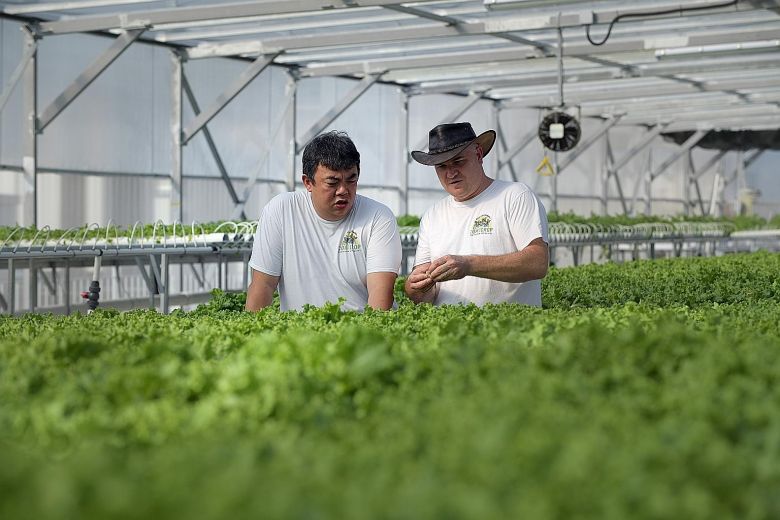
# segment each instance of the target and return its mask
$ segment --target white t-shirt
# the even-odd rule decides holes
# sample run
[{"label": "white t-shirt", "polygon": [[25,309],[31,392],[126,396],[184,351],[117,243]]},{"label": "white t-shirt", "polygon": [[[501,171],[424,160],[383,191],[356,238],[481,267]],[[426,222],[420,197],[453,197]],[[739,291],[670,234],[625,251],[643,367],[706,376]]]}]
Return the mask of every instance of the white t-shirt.
[{"label": "white t-shirt", "polygon": [[[546,213],[542,203],[525,183],[494,180],[488,188],[473,199],[457,203],[451,195],[438,202],[425,213],[421,219],[415,265],[425,264],[446,255],[501,255],[521,250],[538,237],[548,242]],[[510,302],[541,306],[541,280],[535,280],[522,283],[512,283],[470,276],[461,279],[441,282],[435,304],[473,303],[477,304]]]},{"label": "white t-shirt", "polygon": [[260,217],[249,265],[255,270],[274,276],[280,276],[279,289],[282,310],[300,309],[306,304],[320,306],[327,302],[337,302],[340,297],[347,298],[342,308],[350,310],[363,310],[368,303],[367,274],[377,272],[399,272],[402,254],[399,233],[395,217],[389,208],[371,199],[358,195],[349,214],[339,221],[328,221],[318,216],[307,191],[284,193],[276,196],[266,205]]}]

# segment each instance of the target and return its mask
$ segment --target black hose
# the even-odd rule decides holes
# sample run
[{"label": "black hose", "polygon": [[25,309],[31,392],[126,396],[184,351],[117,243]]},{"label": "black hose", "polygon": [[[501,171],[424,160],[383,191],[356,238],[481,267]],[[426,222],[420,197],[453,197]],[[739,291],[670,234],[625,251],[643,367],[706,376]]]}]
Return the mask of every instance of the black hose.
[{"label": "black hose", "polygon": [[720,8],[728,7],[737,5],[738,0],[733,0],[725,3],[713,5],[692,7],[683,7],[646,13],[627,13],[616,16],[610,23],[608,29],[607,34],[601,42],[596,42],[591,39],[590,33],[590,29],[593,24],[586,24],[586,36],[591,45],[598,46],[605,44],[609,38],[612,30],[615,23],[622,19],[627,18],[659,16],[678,13],[681,14],[688,11],[696,11]]}]

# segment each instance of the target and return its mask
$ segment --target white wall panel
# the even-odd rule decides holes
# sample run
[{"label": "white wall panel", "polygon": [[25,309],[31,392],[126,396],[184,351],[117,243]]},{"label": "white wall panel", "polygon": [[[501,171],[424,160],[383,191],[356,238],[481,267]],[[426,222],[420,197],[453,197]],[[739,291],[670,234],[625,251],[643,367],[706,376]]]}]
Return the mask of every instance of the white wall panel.
[{"label": "white wall panel", "polygon": [[[22,82],[20,82],[15,89],[11,97],[0,115],[0,164],[13,165],[20,165],[22,153],[20,136],[23,122],[23,111]],[[20,24],[0,20],[0,90],[4,89],[13,72],[19,63],[23,53],[23,39]],[[3,177],[0,182],[12,182],[11,180]]]}]

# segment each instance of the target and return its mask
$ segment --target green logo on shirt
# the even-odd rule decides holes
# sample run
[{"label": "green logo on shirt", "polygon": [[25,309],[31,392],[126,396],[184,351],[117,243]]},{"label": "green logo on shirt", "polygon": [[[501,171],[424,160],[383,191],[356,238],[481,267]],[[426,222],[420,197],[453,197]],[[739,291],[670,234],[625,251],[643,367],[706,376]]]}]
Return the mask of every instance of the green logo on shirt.
[{"label": "green logo on shirt", "polygon": [[475,219],[470,232],[471,236],[477,235],[492,234],[493,230],[492,221],[490,215],[481,215]]},{"label": "green logo on shirt", "polygon": [[346,252],[353,252],[361,250],[361,246],[360,241],[357,234],[354,230],[350,230],[345,233],[340,244],[339,249],[339,253]]}]

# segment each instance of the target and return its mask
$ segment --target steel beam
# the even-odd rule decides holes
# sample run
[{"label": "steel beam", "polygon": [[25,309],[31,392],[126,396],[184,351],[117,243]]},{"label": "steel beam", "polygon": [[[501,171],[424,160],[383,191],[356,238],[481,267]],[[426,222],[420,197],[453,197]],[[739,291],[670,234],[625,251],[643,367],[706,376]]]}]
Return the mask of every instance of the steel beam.
[{"label": "steel beam", "polygon": [[135,29],[126,31],[119,35],[112,44],[59,95],[52,102],[40,115],[39,132],[41,132],[102,73],[143,33],[146,29]]},{"label": "steel beam", "polygon": [[[643,63],[633,64],[614,61],[622,53],[651,51],[653,47],[648,47],[642,39],[634,42],[622,42],[605,45],[608,49],[582,44],[567,45],[563,52],[563,57],[579,59],[594,63],[598,68],[589,72],[595,80],[626,76],[649,77],[657,76],[676,81],[691,82],[687,78],[674,76],[678,74],[723,70],[728,71],[744,68],[754,61],[754,67],[772,66],[773,62],[771,55],[758,55],[748,59],[721,59],[705,61],[701,58],[682,61],[657,62],[651,54]],[[478,63],[492,63],[522,60],[532,58],[539,60],[538,49],[547,54],[550,60],[555,48],[549,44],[532,40],[522,40],[532,47],[519,48],[511,45],[489,48],[475,47],[461,52],[447,52],[443,49],[417,55],[386,58],[357,59],[338,64],[314,64],[302,67],[301,76],[344,75],[389,70],[445,67]],[[739,35],[737,42],[780,39],[780,28],[766,31],[747,31]],[[266,45],[267,49],[280,49],[285,42],[279,41],[280,45]],[[592,56],[599,54],[609,54],[609,60]],[[616,70],[604,70],[605,66]],[[492,35],[502,37],[501,33]],[[514,42],[518,38],[509,38]],[[304,54],[301,59],[307,59]]]},{"label": "steel beam", "polygon": [[158,295],[163,286],[163,282],[160,267],[158,263],[155,255],[150,253],[149,256],[150,267],[151,273],[150,278],[153,283],[155,287],[155,291]]},{"label": "steel beam", "polygon": [[409,213],[409,178],[410,168],[409,159],[410,155],[409,140],[410,115],[409,112],[409,95],[404,95],[401,107],[401,132],[400,141],[402,144],[402,159],[401,163],[405,167],[401,174],[400,187],[400,201],[399,205],[400,209],[399,213],[404,215]]},{"label": "steel beam", "polygon": [[[499,161],[499,170],[505,166],[510,165],[513,158],[530,144],[538,135],[538,129],[532,129],[521,138],[513,148],[509,149],[506,153],[502,155],[501,161]],[[506,144],[503,140],[505,147],[506,149]]]},{"label": "steel beam", "polygon": [[[519,24],[516,30],[538,28],[540,24],[551,25],[555,23],[555,13],[561,11],[561,4],[575,3],[580,4],[588,4],[589,11],[584,17],[567,23],[579,25],[584,24],[608,24],[617,16],[629,13],[640,16],[646,13],[647,17],[638,18],[644,21],[648,18],[669,20],[682,17],[686,15],[680,8],[680,2],[673,0],[664,0],[646,1],[639,5],[624,4],[624,9],[617,9],[613,3],[609,2],[605,6],[591,7],[592,2],[573,0],[558,1],[548,7],[549,2],[545,1],[511,0],[485,0],[485,7],[492,11],[504,9],[510,9],[519,13],[522,18],[518,18],[518,23],[525,23],[525,27]],[[778,6],[774,0],[752,0],[744,3],[726,4],[722,2],[709,0],[688,0],[685,5],[689,7],[695,7],[707,10],[699,12],[706,15],[737,13],[743,11],[748,11],[764,7],[769,8]],[[593,36],[597,41],[602,38],[601,33]],[[658,14],[659,9],[668,11],[662,14]]]},{"label": "steel beam", "polygon": [[254,60],[240,75],[235,82],[228,86],[226,90],[221,94],[217,98],[209,107],[198,115],[184,130],[182,140],[185,145],[191,138],[222,110],[256,77],[272,63],[276,56],[275,54],[270,56],[261,56]]},{"label": "steel beam", "polygon": [[692,176],[692,180],[697,181],[704,174],[713,166],[723,158],[727,152],[727,150],[721,150],[711,157],[705,165],[695,170]]},{"label": "steel beam", "polygon": [[609,178],[610,178],[614,162],[614,159],[611,148],[611,144],[609,138],[609,133],[605,133],[604,155],[603,162],[604,166],[601,177],[602,184],[601,209],[601,213],[604,217],[608,214]]},{"label": "steel beam", "polygon": [[427,68],[444,68],[458,65],[481,64],[488,62],[513,61],[522,61],[536,56],[536,51],[529,49],[524,49],[513,47],[506,48],[468,51],[455,53],[441,52],[419,56],[402,56],[390,58],[356,60],[351,62],[330,64],[317,64],[301,67],[300,71],[301,77],[310,77],[344,75],[352,75],[364,73],[371,74],[382,73],[392,70],[401,70]]},{"label": "steel beam", "polygon": [[707,209],[704,202],[702,197],[701,188],[698,181],[691,179],[691,183],[694,187],[696,192],[697,199],[698,199],[702,216],[707,216]]},{"label": "steel beam", "polygon": [[286,180],[286,186],[289,192],[295,190],[296,177],[297,137],[297,83],[298,79],[297,74],[288,72],[290,79],[296,85],[292,92],[293,99],[291,100],[292,108],[289,112],[287,125],[288,129]]},{"label": "steel beam", "polygon": [[568,166],[610,129],[618,123],[622,116],[618,115],[613,118],[613,119],[605,121],[599,129],[581,143],[573,150],[567,153],[567,155],[560,162],[556,169],[556,177]]},{"label": "steel beam", "polygon": [[749,118],[755,116],[766,117],[773,116],[780,117],[780,108],[774,104],[754,104],[750,105],[734,105],[726,107],[701,107],[694,110],[674,109],[642,113],[628,113],[623,119],[623,124],[640,124],[649,120],[673,119],[677,122],[693,120],[699,122],[708,120],[736,118],[740,117]]},{"label": "steel beam", "polygon": [[[188,58],[194,59],[223,56],[264,54],[283,51],[350,45],[358,48],[362,45],[378,43],[416,41],[436,38],[493,36],[540,48],[548,43],[517,37],[516,33],[507,33],[498,21],[486,22],[459,20],[456,25],[439,19],[443,25],[425,24],[377,29],[361,29],[344,32],[315,33],[303,35],[251,39],[216,43],[204,43],[188,49]],[[586,43],[573,44],[564,49],[564,56],[582,58],[603,54],[610,55],[618,53],[651,51],[657,47],[667,49],[662,38],[642,38],[630,39],[622,38],[598,47],[594,47]],[[770,41],[778,38],[778,29],[761,30],[715,31],[710,34],[693,34],[686,36],[686,40],[678,40],[678,44],[685,43],[691,47],[699,48],[703,46],[756,41]],[[599,58],[588,58],[593,63]]]},{"label": "steel beam", "polygon": [[70,266],[70,261],[65,259],[65,267],[64,265],[65,272],[63,284],[64,286],[64,304],[66,316],[71,314],[71,290],[70,283],[71,279]]},{"label": "steel beam", "polygon": [[161,286],[160,309],[162,314],[168,314],[170,309],[169,310],[170,280],[169,259],[167,253],[163,253],[160,255],[161,259],[160,272],[161,270]]},{"label": "steel beam", "polygon": [[731,173],[728,178],[724,178],[724,182],[723,187],[724,188],[733,182],[737,177],[740,170],[740,166],[744,171],[763,154],[765,150],[754,150],[747,155],[747,157],[743,156],[743,160],[741,162],[741,166],[739,163]]},{"label": "steel beam", "polygon": [[6,288],[8,296],[7,303],[7,308],[8,314],[12,315],[15,313],[16,285],[15,267],[14,260],[11,258],[7,260],[7,286]]},{"label": "steel beam", "polygon": [[270,128],[269,138],[264,143],[264,148],[261,154],[256,167],[249,178],[240,198],[234,206],[232,218],[235,219],[241,216],[246,219],[244,212],[252,191],[254,190],[263,167],[284,124],[289,119],[288,112],[292,108],[297,86],[297,82],[293,78],[289,78],[285,90],[285,101],[281,110],[280,110]]},{"label": "steel beam", "polygon": [[709,130],[703,129],[698,130],[692,135],[669,157],[656,168],[650,175],[650,180],[653,181],[666,171],[669,167],[692,148],[707,134]]},{"label": "steel beam", "polygon": [[26,67],[30,61],[35,56],[37,49],[37,40],[31,39],[26,39],[25,48],[19,63],[11,75],[0,97],[0,113],[2,112],[14,89],[22,77]]},{"label": "steel beam", "polygon": [[609,158],[607,172],[607,182],[611,176],[614,180],[625,216],[629,214],[629,210],[620,179],[616,168],[614,168],[615,161],[611,143],[608,138],[608,133],[607,136],[607,152]]},{"label": "steel beam", "polygon": [[152,295],[156,293],[156,287],[152,279],[147,272],[142,260],[140,256],[135,256],[134,260],[146,285],[148,290]]},{"label": "steel beam", "polygon": [[[204,278],[198,271],[193,263],[188,263],[190,269],[198,284],[201,289],[205,289],[205,282]],[[203,268],[203,264],[201,262],[201,268]]]},{"label": "steel beam", "polygon": [[50,279],[43,269],[44,268],[38,268],[39,273],[38,273],[44,284],[52,295],[56,297],[57,290],[56,289],[56,272],[52,266],[53,275],[53,279]]},{"label": "steel beam", "polygon": [[296,147],[296,152],[300,152],[307,143],[325,129],[358,99],[375,83],[380,79],[381,73],[379,74],[367,75],[360,81],[333,107],[316,122],[312,125],[299,142]]},{"label": "steel beam", "polygon": [[171,51],[171,62],[171,115],[170,126],[171,134],[171,164],[170,181],[171,185],[170,202],[170,209],[171,219],[183,222],[183,144],[182,139],[183,101],[182,97],[183,69],[182,57],[175,51]]},{"label": "steel beam", "polygon": [[[673,96],[704,92],[713,92],[752,89],[777,89],[780,85],[780,77],[742,77],[734,77],[730,79],[718,80],[717,84],[703,84],[696,88],[691,85],[658,83],[650,85],[643,85],[647,80],[638,80],[634,78],[610,80],[609,85],[603,84],[591,85],[585,84],[578,90],[576,84],[567,85],[567,103],[580,104],[598,101],[628,99],[650,96]],[[540,106],[554,106],[557,102],[557,94],[540,92],[539,88],[525,90],[519,90],[506,93],[495,89],[490,93],[495,97],[505,98],[502,102],[503,108],[532,108]]]},{"label": "steel beam", "polygon": [[612,171],[616,173],[648,145],[670,124],[668,122],[656,125],[646,133],[638,143],[633,146],[617,161],[613,164]]},{"label": "steel beam", "polygon": [[184,24],[215,20],[233,19],[276,14],[284,14],[336,8],[348,8],[390,5],[400,3],[396,0],[256,0],[250,2],[221,4],[193,7],[179,7],[146,11],[136,11],[118,14],[82,16],[41,23],[40,31],[45,34],[57,34],[96,31],[106,31],[112,29],[123,29],[171,24]]},{"label": "steel beam", "polygon": [[700,122],[692,121],[684,121],[676,122],[668,127],[667,132],[672,132],[693,131],[700,128],[715,129],[727,129],[732,131],[741,130],[776,130],[780,125],[780,116],[775,116],[771,115],[766,117],[754,116],[748,119],[741,117],[734,117],[726,119],[709,119]]},{"label": "steel beam", "polygon": [[[471,92],[463,101],[463,102],[454,109],[436,124],[434,127],[440,124],[451,123],[460,117],[480,100],[484,93],[485,92]],[[417,141],[412,149],[418,150],[424,149],[428,143],[428,135],[425,136]],[[411,161],[411,156],[408,156],[406,160]]]},{"label": "steel beam", "polygon": [[682,194],[684,201],[684,216],[690,216],[692,203],[690,190],[691,186],[692,162],[691,152],[689,148],[685,154],[685,161],[683,161],[681,172],[682,176]]},{"label": "steel beam", "polygon": [[[25,180],[31,192],[31,204],[24,203],[24,224],[37,226],[38,222],[38,168],[37,164],[38,154],[38,136],[39,132],[37,114],[38,99],[37,50],[34,50],[24,71],[24,127],[22,155],[22,164],[24,172]],[[36,38],[31,29],[25,26],[23,31],[27,48],[36,48]]]},{"label": "steel beam", "polygon": [[35,260],[30,257],[28,264],[28,290],[29,308],[30,312],[35,312],[37,305],[37,298],[38,288],[37,279],[38,272]]},{"label": "steel beam", "polygon": [[3,13],[14,15],[26,15],[38,13],[44,13],[48,11],[70,11],[80,9],[89,9],[97,7],[126,5],[131,4],[150,3],[156,0],[80,0],[78,1],[52,2],[46,3],[33,3],[29,5],[9,5],[3,8]]},{"label": "steel beam", "polygon": [[[203,126],[203,134],[221,177],[234,204],[240,204],[237,194],[211,134],[207,126]],[[197,117],[201,112],[198,103],[185,74],[182,71],[181,78],[181,84],[194,113]],[[242,219],[247,220],[242,208],[239,215]]]}]

